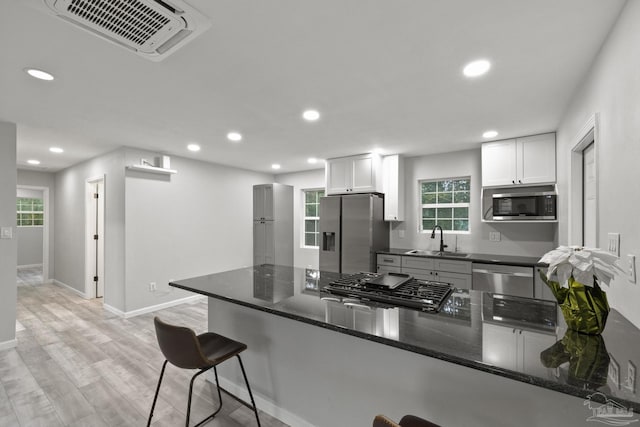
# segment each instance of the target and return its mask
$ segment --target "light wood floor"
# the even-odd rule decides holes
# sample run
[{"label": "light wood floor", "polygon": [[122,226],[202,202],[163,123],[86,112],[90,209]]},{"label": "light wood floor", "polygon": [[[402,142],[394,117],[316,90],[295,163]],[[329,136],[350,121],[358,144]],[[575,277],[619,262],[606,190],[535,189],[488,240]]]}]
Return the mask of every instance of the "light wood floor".
[{"label": "light wood floor", "polygon": [[[103,309],[100,301],[83,299],[65,288],[50,284],[41,284],[41,277],[34,271],[23,270],[18,273],[17,348],[0,351],[0,427],[56,426],[91,427],[114,426],[145,426],[162,363],[164,359],[157,346],[152,317],[158,315],[168,322],[190,326],[198,333],[206,331],[207,309],[206,300],[191,304],[186,304],[129,319],[123,319]],[[152,426],[184,426],[189,379],[197,371],[186,371],[168,364]],[[256,425],[253,412],[223,393],[223,410],[206,427],[235,427]],[[213,411],[217,397],[214,386],[200,378],[196,383],[192,408],[192,426]],[[280,427],[286,425],[260,411],[261,422],[264,427]]]}]

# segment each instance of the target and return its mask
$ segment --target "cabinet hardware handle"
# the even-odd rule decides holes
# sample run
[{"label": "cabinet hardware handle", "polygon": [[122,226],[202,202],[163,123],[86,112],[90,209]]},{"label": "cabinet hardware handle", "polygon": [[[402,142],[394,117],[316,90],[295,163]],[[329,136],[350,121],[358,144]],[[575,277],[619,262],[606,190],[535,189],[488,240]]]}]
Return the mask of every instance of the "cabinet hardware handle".
[{"label": "cabinet hardware handle", "polygon": [[383,260],[384,262],[388,262],[392,263],[395,261],[392,259],[384,258]]},{"label": "cabinet hardware handle", "polygon": [[512,180],[512,183],[515,184],[515,180]]},{"label": "cabinet hardware handle", "polygon": [[522,181],[520,180],[517,181],[521,184],[522,184]]}]

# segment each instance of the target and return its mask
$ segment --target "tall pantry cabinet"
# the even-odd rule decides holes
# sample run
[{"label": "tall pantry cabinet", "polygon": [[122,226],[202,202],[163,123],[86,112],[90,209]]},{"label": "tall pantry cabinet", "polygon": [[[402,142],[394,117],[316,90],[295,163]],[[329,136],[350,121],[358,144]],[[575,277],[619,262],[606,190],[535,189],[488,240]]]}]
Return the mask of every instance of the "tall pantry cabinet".
[{"label": "tall pantry cabinet", "polygon": [[269,264],[293,266],[293,186],[274,183],[270,184],[254,185],[253,190],[253,231],[254,265]]}]

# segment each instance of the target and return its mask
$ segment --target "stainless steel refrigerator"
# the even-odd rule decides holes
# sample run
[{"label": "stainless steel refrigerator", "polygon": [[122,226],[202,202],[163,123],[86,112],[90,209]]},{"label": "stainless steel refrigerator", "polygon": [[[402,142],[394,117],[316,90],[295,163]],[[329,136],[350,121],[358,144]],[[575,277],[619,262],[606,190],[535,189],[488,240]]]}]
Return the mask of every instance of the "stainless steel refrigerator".
[{"label": "stainless steel refrigerator", "polygon": [[319,228],[320,236],[319,267],[321,271],[329,271],[342,273],[371,272],[376,272],[376,252],[388,248],[389,244],[389,225],[384,220],[384,198],[380,195],[367,193],[336,196],[329,196],[320,198],[320,213]]}]

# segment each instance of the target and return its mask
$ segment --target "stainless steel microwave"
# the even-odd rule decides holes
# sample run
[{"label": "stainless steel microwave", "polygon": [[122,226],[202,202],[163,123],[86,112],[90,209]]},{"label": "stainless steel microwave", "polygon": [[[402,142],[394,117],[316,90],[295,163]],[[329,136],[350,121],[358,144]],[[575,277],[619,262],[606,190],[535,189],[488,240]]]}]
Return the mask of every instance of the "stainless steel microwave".
[{"label": "stainless steel microwave", "polygon": [[557,220],[557,196],[555,192],[536,192],[534,193],[525,193],[493,194],[493,220],[507,221],[540,220]]}]

